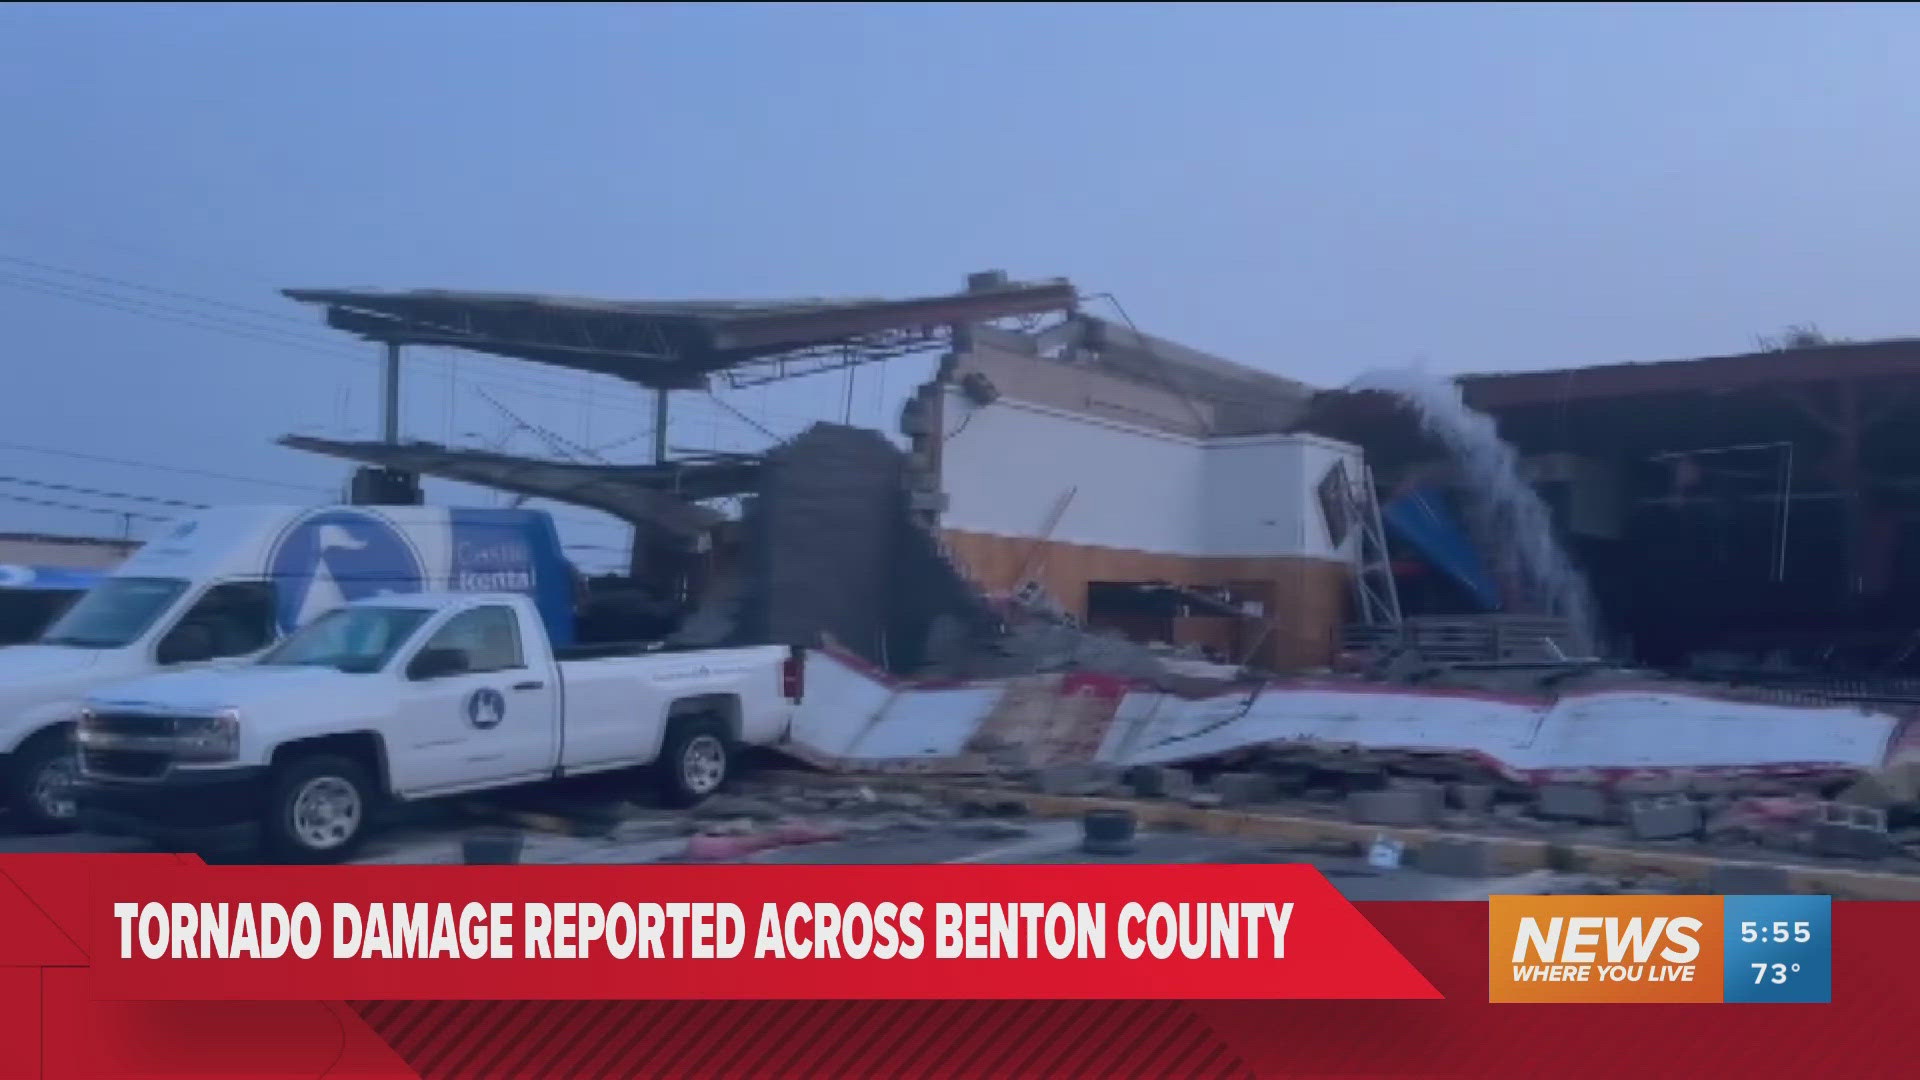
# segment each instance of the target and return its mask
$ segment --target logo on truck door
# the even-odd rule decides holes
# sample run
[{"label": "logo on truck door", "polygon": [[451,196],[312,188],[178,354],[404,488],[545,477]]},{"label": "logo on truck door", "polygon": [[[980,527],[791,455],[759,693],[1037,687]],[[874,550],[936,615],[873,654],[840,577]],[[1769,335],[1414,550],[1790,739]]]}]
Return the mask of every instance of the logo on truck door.
[{"label": "logo on truck door", "polygon": [[425,576],[422,561],[405,535],[383,516],[352,508],[328,508],[301,518],[279,538],[268,559],[269,573],[276,585],[280,629],[287,632],[334,606],[384,594],[421,592]]},{"label": "logo on truck door", "polygon": [[472,726],[480,730],[488,730],[497,726],[503,721],[505,712],[505,702],[503,696],[495,689],[483,687],[474,691],[468,698],[465,707],[466,716]]}]

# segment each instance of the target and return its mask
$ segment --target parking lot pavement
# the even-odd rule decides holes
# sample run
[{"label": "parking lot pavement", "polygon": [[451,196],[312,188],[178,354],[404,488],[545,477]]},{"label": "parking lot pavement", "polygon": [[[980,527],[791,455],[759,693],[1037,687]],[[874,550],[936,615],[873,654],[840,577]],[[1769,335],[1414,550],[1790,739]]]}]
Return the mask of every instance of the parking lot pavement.
[{"label": "parking lot pavement", "polygon": [[143,851],[151,849],[137,840],[86,834],[33,835],[7,833],[0,835],[0,854],[15,853],[101,853]]},{"label": "parking lot pavement", "polygon": [[[521,864],[672,864],[721,854],[729,862],[814,865],[1312,863],[1350,900],[1478,900],[1497,893],[1610,891],[1614,883],[1543,871],[1514,876],[1466,879],[1371,866],[1348,852],[1173,831],[1140,833],[1129,855],[1097,857],[1081,850],[1081,822],[1076,819],[1034,819],[1004,808],[956,807],[913,791],[874,790],[863,784],[822,785],[771,772],[752,775],[693,810],[668,811],[632,801],[643,797],[630,778],[605,776],[533,786],[477,801],[443,800],[405,806],[389,827],[374,834],[354,862],[366,865],[446,865],[462,863],[462,839],[478,828],[516,827],[522,836]],[[139,841],[75,834],[60,836],[8,836],[0,815],[0,851],[148,851]],[[700,852],[688,851],[693,837],[702,836]]]},{"label": "parking lot pavement", "polygon": [[[842,840],[775,847],[731,861],[764,864],[861,865],[962,864],[1068,864],[1085,863],[1158,864],[1307,862],[1317,866],[1344,895],[1353,900],[1480,900],[1495,894],[1585,891],[1585,879],[1543,871],[1507,877],[1471,879],[1441,877],[1409,869],[1379,870],[1359,859],[1280,850],[1252,843],[1183,833],[1141,834],[1129,856],[1095,856],[1081,852],[1078,821],[1039,821],[959,833],[880,831],[850,835]],[[628,823],[605,837],[571,837],[531,831],[524,833],[521,863],[532,865],[602,865],[684,863],[689,839],[677,824],[656,822]],[[450,865],[461,863],[461,830],[403,829],[375,837],[355,863],[365,865]],[[150,850],[137,841],[84,834],[0,837],[0,852],[102,852]]]},{"label": "parking lot pavement", "polygon": [[[959,823],[957,831],[887,829],[848,834],[844,839],[769,848],[730,861],[759,864],[855,865],[1000,864],[1169,864],[1305,862],[1317,866],[1342,893],[1352,900],[1482,900],[1491,895],[1589,890],[1587,879],[1543,871],[1511,876],[1466,879],[1437,876],[1412,869],[1379,870],[1356,858],[1283,850],[1256,843],[1184,833],[1149,833],[1138,836],[1133,853],[1122,856],[1092,856],[1080,850],[1080,823],[1072,820],[1001,823],[982,829],[979,823]],[[521,861],[527,864],[652,864],[685,862],[688,836],[668,833],[672,819],[625,825],[626,835],[591,838],[527,833]],[[460,862],[458,834],[422,833],[385,837],[357,862],[372,864],[446,864]]]}]

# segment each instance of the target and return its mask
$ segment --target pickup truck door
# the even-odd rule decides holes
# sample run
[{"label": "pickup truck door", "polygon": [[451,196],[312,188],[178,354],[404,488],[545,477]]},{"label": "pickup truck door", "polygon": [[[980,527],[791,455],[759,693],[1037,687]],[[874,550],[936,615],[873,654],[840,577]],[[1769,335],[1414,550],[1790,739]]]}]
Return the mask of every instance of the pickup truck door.
[{"label": "pickup truck door", "polygon": [[[555,760],[559,687],[544,639],[526,642],[519,612],[505,604],[483,604],[454,612],[424,639],[402,668],[402,687],[390,749],[393,783],[398,793],[412,796],[549,777]],[[422,658],[431,653],[462,658],[449,673],[444,662],[436,672]]]}]

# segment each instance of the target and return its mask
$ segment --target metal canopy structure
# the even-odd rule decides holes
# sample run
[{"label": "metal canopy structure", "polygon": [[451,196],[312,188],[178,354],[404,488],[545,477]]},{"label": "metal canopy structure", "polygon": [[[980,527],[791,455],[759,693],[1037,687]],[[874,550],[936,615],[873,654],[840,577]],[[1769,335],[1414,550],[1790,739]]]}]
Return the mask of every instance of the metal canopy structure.
[{"label": "metal canopy structure", "polygon": [[1068,282],[1010,283],[990,278],[961,293],[899,300],[696,301],[615,301],[535,295],[432,290],[286,289],[283,294],[296,301],[324,306],[328,325],[394,347],[411,344],[439,345],[613,376],[658,390],[702,389],[717,372],[739,387],[909,354],[936,345],[952,327],[1073,309],[1078,295]]},{"label": "metal canopy structure", "polygon": [[630,522],[656,524],[684,537],[697,536],[725,518],[719,512],[694,504],[699,500],[742,494],[754,490],[762,467],[758,459],[732,455],[677,460],[664,465],[608,465],[553,461],[476,450],[454,449],[428,443],[347,442],[294,434],[278,440],[284,446],[376,466],[490,487],[526,497],[550,499],[603,511]]}]

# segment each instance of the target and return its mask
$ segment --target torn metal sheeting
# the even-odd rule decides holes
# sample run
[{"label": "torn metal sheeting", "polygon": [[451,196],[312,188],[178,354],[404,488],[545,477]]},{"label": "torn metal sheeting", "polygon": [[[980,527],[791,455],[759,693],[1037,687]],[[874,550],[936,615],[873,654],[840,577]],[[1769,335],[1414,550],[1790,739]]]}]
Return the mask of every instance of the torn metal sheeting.
[{"label": "torn metal sheeting", "polygon": [[711,373],[802,358],[825,348],[855,354],[864,361],[903,355],[932,345],[954,326],[1073,309],[1078,297],[1070,283],[1060,280],[1041,283],[1006,283],[949,295],[901,299],[753,301],[619,301],[537,295],[433,290],[283,289],[295,301],[324,306],[328,325],[383,343],[440,345],[613,376],[658,389],[699,389]]},{"label": "torn metal sheeting", "polygon": [[726,459],[710,463],[670,463],[664,466],[599,465],[528,458],[485,451],[453,449],[427,443],[348,442],[295,434],[278,440],[283,446],[383,467],[490,487],[521,496],[541,498],[599,510],[631,522],[651,522],[687,538],[700,535],[726,519],[724,515],[692,501],[752,491],[759,478],[758,464]]},{"label": "torn metal sheeting", "polygon": [[1811,707],[1732,700],[1703,690],[1628,685],[1550,696],[1417,690],[1360,681],[1297,679],[1185,697],[1109,676],[1078,674],[942,683],[887,681],[845,655],[809,653],[806,694],[790,736],[809,759],[858,768],[913,760],[965,762],[988,733],[995,744],[1032,745],[1046,761],[1086,761],[1123,766],[1199,761],[1274,743],[1446,755],[1531,783],[1572,775],[1720,772],[1903,774],[1920,754],[1898,745],[1904,721],[1892,714],[1849,707]]}]

